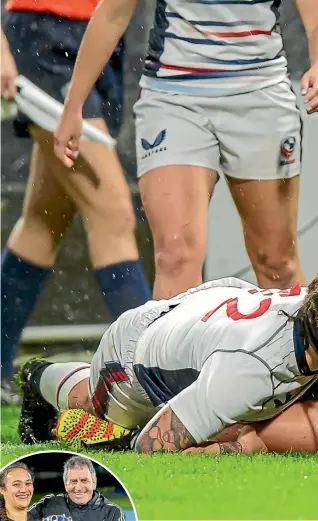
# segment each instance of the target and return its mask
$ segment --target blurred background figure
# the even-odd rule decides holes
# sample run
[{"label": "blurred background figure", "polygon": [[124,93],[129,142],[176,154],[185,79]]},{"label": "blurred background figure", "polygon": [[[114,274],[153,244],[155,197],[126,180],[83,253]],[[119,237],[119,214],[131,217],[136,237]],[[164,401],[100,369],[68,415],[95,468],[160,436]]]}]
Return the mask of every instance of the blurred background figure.
[{"label": "blurred background figure", "polygon": [[34,480],[33,475],[25,463],[21,462],[17,462],[10,465],[0,472],[0,521],[27,521],[27,511],[32,499],[34,490],[33,483]]},{"label": "blurred background figure", "polygon": [[[21,216],[16,224],[2,253],[1,267],[2,301],[2,342],[1,346],[2,380],[2,402],[9,403],[17,400],[12,388],[13,361],[17,350],[21,333],[33,310],[35,303],[52,271],[61,242],[76,214],[80,213],[86,230],[91,261],[98,285],[113,319],[125,311],[146,302],[152,296],[139,257],[135,236],[135,217],[128,186],[115,151],[93,142],[81,142],[79,156],[72,170],[67,169],[54,157],[52,134],[36,125],[19,113],[14,125],[16,134],[22,137],[32,136],[34,142],[28,182]],[[94,0],[69,1],[43,0],[36,2],[32,0],[9,0],[6,5],[7,12],[2,37],[2,62],[1,95],[7,99],[13,99],[16,92],[14,81],[19,72],[57,100],[62,102],[66,94],[80,43],[88,22],[98,2]],[[121,38],[107,66],[102,72],[88,96],[82,116],[99,129],[117,136],[122,120],[124,42]]]}]

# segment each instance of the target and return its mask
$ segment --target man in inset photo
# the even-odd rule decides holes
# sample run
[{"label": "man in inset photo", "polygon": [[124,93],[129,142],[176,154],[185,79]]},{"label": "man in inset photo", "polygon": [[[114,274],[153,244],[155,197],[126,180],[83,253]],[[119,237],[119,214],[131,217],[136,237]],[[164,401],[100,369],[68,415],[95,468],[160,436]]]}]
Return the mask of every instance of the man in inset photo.
[{"label": "man in inset photo", "polygon": [[30,507],[28,521],[49,521],[60,518],[64,521],[125,521],[125,515],[122,509],[118,506],[111,502],[104,496],[96,490],[97,484],[96,472],[92,463],[90,460],[81,456],[73,456],[65,462],[64,466],[63,479],[66,493],[57,495],[50,495],[45,497]]},{"label": "man in inset photo", "polygon": [[0,521],[25,521],[29,520],[27,511],[32,499],[34,490],[33,485],[34,478],[32,473],[24,463],[17,462],[8,466],[0,472]]}]

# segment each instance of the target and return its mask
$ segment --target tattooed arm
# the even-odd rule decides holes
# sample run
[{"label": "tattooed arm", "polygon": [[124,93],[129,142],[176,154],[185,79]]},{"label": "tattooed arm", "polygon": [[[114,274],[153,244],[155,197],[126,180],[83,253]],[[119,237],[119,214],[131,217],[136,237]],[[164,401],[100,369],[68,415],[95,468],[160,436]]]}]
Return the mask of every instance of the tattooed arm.
[{"label": "tattooed arm", "polygon": [[245,425],[238,434],[235,441],[227,441],[221,432],[220,438],[215,441],[200,445],[196,447],[192,447],[184,451],[186,453],[203,453],[216,454],[239,453],[245,453],[247,454],[263,452],[267,452],[268,450],[265,444],[252,425]]},{"label": "tattooed arm", "polygon": [[[162,414],[157,414],[148,424],[143,430],[138,437],[135,446],[135,451],[141,453],[152,453],[160,450],[165,451],[181,451],[194,454],[201,453],[217,454],[242,453],[250,454],[260,452],[267,452],[267,448],[265,444],[256,432],[255,428],[251,425],[245,425],[239,430],[237,438],[232,441],[226,440],[226,430],[217,437],[214,442],[208,442],[198,445],[195,440],[178,418],[171,408],[168,407],[163,410]],[[234,433],[234,425],[230,432]]]},{"label": "tattooed arm", "polygon": [[[254,427],[250,425],[244,426],[240,431],[236,440],[230,441],[223,441],[218,440],[197,445],[194,439],[189,432],[177,417],[170,407],[164,410],[163,414],[153,418],[143,430],[138,437],[135,446],[135,450],[140,453],[151,453],[159,450],[168,451],[180,451],[193,454],[201,453],[216,454],[246,453],[267,452],[267,447],[260,437],[258,436]],[[222,440],[222,432],[219,438]]]},{"label": "tattooed arm", "polygon": [[222,443],[216,442],[189,448],[183,452],[193,454],[202,453],[215,454],[238,453],[242,453],[243,449],[241,443],[237,441],[231,442],[224,442]]},{"label": "tattooed arm", "polygon": [[135,447],[135,451],[141,453],[148,453],[155,452],[160,450],[165,451],[181,451],[197,444],[190,433],[180,421],[170,407],[166,407],[152,419],[141,432],[136,441]]},{"label": "tattooed arm", "polygon": [[[253,417],[254,407],[273,393],[270,371],[262,362],[248,353],[239,351],[231,352],[219,350],[207,359],[202,368],[197,380],[183,390],[169,401],[144,428],[137,439],[135,447],[137,452],[174,451],[184,450],[202,443],[216,436],[227,426],[237,422],[242,418]],[[226,441],[237,441],[234,437],[232,439]],[[245,369],[237,371],[237,367]]]}]

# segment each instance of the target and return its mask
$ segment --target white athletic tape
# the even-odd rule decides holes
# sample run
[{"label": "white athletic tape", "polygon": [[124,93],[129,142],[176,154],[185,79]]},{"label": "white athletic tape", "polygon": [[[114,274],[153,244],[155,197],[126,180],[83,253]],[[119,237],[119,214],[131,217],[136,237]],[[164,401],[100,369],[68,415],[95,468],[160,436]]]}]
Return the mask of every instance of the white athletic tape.
[{"label": "white athletic tape", "polygon": [[[51,132],[55,131],[59,119],[63,111],[63,104],[59,102],[47,94],[33,83],[23,76],[18,76],[15,83],[20,90],[15,99],[20,111],[26,114],[30,119],[43,128]],[[83,122],[82,129],[82,139],[99,142],[109,148],[113,148],[117,142],[109,135],[103,132],[84,120]]]}]

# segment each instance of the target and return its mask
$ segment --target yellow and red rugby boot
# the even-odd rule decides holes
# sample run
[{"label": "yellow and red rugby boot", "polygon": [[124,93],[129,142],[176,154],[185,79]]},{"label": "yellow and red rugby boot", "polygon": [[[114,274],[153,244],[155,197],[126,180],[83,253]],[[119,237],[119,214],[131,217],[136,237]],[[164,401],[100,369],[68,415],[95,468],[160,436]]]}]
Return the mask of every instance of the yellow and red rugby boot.
[{"label": "yellow and red rugby boot", "polygon": [[134,433],[116,425],[107,420],[102,420],[80,409],[72,409],[63,411],[57,422],[54,433],[58,440],[64,442],[73,449],[79,450],[86,447],[103,450],[116,451],[121,451],[130,450],[130,442]]}]

